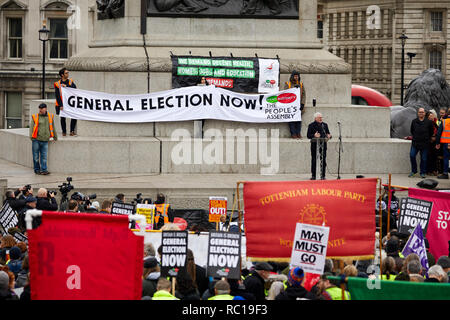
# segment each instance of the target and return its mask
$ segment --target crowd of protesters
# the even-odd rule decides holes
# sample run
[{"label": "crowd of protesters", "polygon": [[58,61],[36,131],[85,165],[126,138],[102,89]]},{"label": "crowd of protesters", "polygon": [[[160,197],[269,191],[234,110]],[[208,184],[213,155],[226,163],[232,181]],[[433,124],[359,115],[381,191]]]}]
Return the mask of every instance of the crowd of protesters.
[{"label": "crowd of protesters", "polygon": [[[200,266],[195,263],[195,253],[188,249],[186,268],[179,271],[176,277],[175,285],[167,278],[161,276],[160,268],[161,246],[157,251],[151,243],[147,243],[144,247],[144,254],[142,280],[142,300],[248,300],[252,301],[275,300],[343,300],[352,300],[349,290],[344,290],[343,296],[340,285],[328,277],[333,276],[355,277],[397,281],[449,283],[450,267],[450,256],[441,256],[437,261],[428,253],[429,270],[422,267],[419,257],[413,253],[405,257],[401,255],[402,243],[393,230],[382,239],[383,248],[381,252],[382,258],[381,275],[376,273],[375,269],[370,267],[374,261],[368,260],[326,260],[323,274],[312,284],[306,285],[306,274],[300,267],[290,268],[288,263],[275,262],[271,261],[252,263],[241,270],[241,279],[212,278],[207,276],[205,266]],[[30,279],[28,255],[28,245],[24,242],[17,242],[12,235],[6,235],[1,238],[0,245],[0,300],[30,300]],[[172,230],[177,228],[171,225]]]},{"label": "crowd of protesters", "polygon": [[[439,116],[434,109],[427,111],[423,108],[418,108],[417,114],[417,118],[411,122],[411,136],[405,137],[407,140],[412,140],[410,153],[411,171],[408,177],[414,177],[419,173],[421,178],[426,178],[426,176],[437,176],[438,179],[448,179],[449,162],[450,154],[449,145],[450,147],[450,132],[449,134],[450,125],[449,110],[444,107],[439,110]],[[417,166],[416,157],[420,152],[420,164],[419,171]]]},{"label": "crowd of protesters", "polygon": [[[345,290],[343,295],[339,283],[330,280],[328,276],[338,276],[368,278],[393,281],[430,282],[449,283],[450,269],[450,256],[441,256],[437,260],[427,251],[429,270],[423,268],[419,256],[412,253],[405,257],[401,253],[407,239],[398,232],[395,214],[399,200],[393,193],[391,197],[391,221],[388,233],[386,227],[387,222],[386,209],[387,195],[382,196],[383,216],[383,228],[381,232],[381,258],[379,249],[380,241],[378,231],[374,251],[375,256],[373,260],[326,260],[323,274],[313,283],[306,284],[307,274],[300,268],[290,268],[288,263],[270,261],[242,264],[241,279],[212,278],[207,276],[206,267],[195,263],[195,253],[188,249],[187,258],[187,267],[179,271],[174,284],[162,275],[160,266],[162,246],[156,250],[150,242],[144,246],[144,256],[142,276],[142,300],[168,300],[172,299],[185,300],[296,300],[301,299],[316,300],[332,300],[351,299],[350,291]],[[13,236],[17,231],[26,234],[24,215],[28,209],[37,209],[55,211],[60,210],[54,194],[41,187],[35,194],[32,187],[28,185],[15,190],[7,190],[5,200],[19,215],[19,225],[8,230],[10,234],[2,236],[0,244],[0,300],[31,300],[29,275],[28,247],[26,242],[19,241]],[[111,214],[112,202],[128,202],[123,194],[118,194],[113,198],[102,201],[101,205],[97,202],[86,201],[86,197],[76,191],[70,198],[65,212],[96,212],[100,214]],[[174,215],[172,210],[168,210],[160,217],[162,222],[154,226],[157,230],[179,230],[178,224],[173,223]],[[208,231],[207,228],[196,225],[188,225],[188,230],[193,232]],[[159,194],[156,202],[164,205],[165,197]],[[381,268],[381,274],[373,267],[381,259]],[[232,233],[238,230],[228,229]]]}]

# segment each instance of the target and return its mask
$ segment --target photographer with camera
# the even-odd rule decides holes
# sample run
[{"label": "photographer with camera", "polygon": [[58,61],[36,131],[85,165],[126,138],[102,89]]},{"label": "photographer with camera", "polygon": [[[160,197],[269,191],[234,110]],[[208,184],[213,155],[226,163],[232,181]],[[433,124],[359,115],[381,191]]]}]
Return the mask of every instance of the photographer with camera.
[{"label": "photographer with camera", "polygon": [[51,211],[56,211],[58,210],[58,206],[57,202],[55,198],[56,193],[53,191],[48,191],[44,188],[40,188],[38,191],[37,196],[37,202],[36,209],[40,210]]},{"label": "photographer with camera", "polygon": [[28,184],[23,187],[18,189],[19,193],[20,192],[18,196],[16,194],[16,197],[20,200],[24,200],[28,197],[33,196],[33,190],[31,186],[31,185]]},{"label": "photographer with camera", "polygon": [[[298,71],[294,70],[292,72],[288,82],[285,83],[285,85],[284,90],[289,89],[297,87],[300,88],[301,95],[301,99],[300,103],[301,107],[300,109],[301,111],[302,116],[303,115],[305,111],[304,109],[306,101],[306,93],[305,88],[302,81],[301,80],[300,75]],[[289,122],[289,127],[292,139],[300,139],[302,138],[301,133],[301,129],[302,121],[298,121],[294,122]]]},{"label": "photographer with camera", "polygon": [[8,203],[11,208],[17,212],[18,212],[23,208],[25,207],[26,203],[25,204],[25,199],[18,199],[17,197],[21,191],[21,187],[15,191],[11,190],[7,190],[5,194],[5,201],[4,199],[3,204]]},{"label": "photographer with camera", "polygon": [[[96,198],[96,194],[94,194],[87,196],[79,192],[76,192],[71,195],[71,201],[74,200],[77,202],[78,206],[78,212],[87,212],[87,208],[91,205],[90,200],[91,200]],[[64,208],[64,211],[66,211],[66,208]],[[63,210],[63,208],[60,209]]]}]

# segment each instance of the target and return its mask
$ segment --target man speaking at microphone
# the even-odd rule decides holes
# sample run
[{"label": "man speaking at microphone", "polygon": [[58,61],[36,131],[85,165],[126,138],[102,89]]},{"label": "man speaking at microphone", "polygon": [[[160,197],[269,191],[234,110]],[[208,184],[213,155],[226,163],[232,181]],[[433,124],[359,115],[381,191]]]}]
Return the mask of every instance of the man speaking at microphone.
[{"label": "man speaking at microphone", "polygon": [[[326,162],[327,140],[332,138],[327,124],[323,122],[323,118],[321,113],[317,112],[314,115],[314,121],[308,125],[307,138],[311,140],[311,171],[312,175],[311,180],[316,180],[316,154],[317,142],[312,138],[328,138],[322,143],[324,144],[319,144],[319,152],[323,159],[323,165],[321,168],[321,180],[325,180]],[[324,146],[321,148],[320,146]]]}]

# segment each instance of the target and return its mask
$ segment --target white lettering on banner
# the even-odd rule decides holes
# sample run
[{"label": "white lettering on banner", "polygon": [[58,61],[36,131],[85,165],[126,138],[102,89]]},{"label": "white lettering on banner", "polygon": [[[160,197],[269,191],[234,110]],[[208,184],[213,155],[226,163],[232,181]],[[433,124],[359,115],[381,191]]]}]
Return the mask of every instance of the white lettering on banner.
[{"label": "white lettering on banner", "polygon": [[161,265],[165,267],[170,266],[168,267],[176,266],[180,267],[184,267],[186,258],[186,255],[162,255],[162,260]]},{"label": "white lettering on banner", "polygon": [[438,229],[442,229],[446,230],[448,226],[447,220],[448,221],[450,221],[450,216],[449,212],[443,211],[442,210],[438,212],[438,218],[436,221],[438,228]]},{"label": "white lettering on banner", "polygon": [[193,87],[186,87],[148,94],[134,95],[117,95],[64,87],[62,91],[63,103],[68,107],[61,110],[61,116],[83,120],[124,123],[132,123],[210,119],[256,123],[268,123],[292,121],[301,121],[300,102],[300,88],[294,88],[269,94],[262,94],[254,95],[238,93],[212,86],[195,86]]},{"label": "white lettering on banner", "polygon": [[209,265],[213,267],[231,267],[235,268],[237,265],[239,261],[239,256],[229,256],[213,254],[209,254]]}]

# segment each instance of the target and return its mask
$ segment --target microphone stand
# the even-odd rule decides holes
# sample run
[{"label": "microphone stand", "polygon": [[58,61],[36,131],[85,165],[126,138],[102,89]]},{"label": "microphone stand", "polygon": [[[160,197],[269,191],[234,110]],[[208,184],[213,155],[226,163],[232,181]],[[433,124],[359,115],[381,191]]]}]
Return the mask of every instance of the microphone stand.
[{"label": "microphone stand", "polygon": [[341,128],[341,124],[342,123],[338,122],[339,132],[339,145],[338,162],[338,175],[337,179],[341,179],[340,174],[340,165],[341,151],[342,145]]}]

